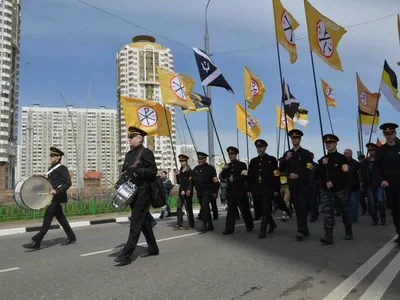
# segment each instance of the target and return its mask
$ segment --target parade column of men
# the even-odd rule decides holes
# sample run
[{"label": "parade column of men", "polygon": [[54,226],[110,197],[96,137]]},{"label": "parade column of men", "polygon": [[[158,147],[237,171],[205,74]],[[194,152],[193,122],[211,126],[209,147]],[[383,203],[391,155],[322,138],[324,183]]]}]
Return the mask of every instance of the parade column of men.
[{"label": "parade column of men", "polygon": [[309,236],[309,230],[307,224],[307,219],[309,208],[310,184],[310,173],[313,168],[311,152],[305,149],[300,146],[301,138],[303,136],[303,132],[297,129],[292,129],[288,134],[292,141],[293,148],[286,152],[281,160],[280,169],[285,170],[288,175],[288,179],[291,201],[294,205],[296,213],[297,225],[297,230],[296,239],[301,242],[304,238],[304,237]]},{"label": "parade column of men", "polygon": [[240,209],[245,225],[246,223],[247,232],[253,231],[254,225],[247,196],[246,178],[247,172],[247,167],[245,163],[236,159],[240,151],[236,148],[231,146],[226,149],[231,163],[225,165],[219,176],[220,178],[228,180],[227,195],[228,208],[225,227],[224,235],[233,234],[235,227],[235,223],[238,217],[238,208]]},{"label": "parade column of men", "polygon": [[[381,185],[385,190],[388,203],[391,210],[393,221],[397,233],[400,237],[400,141],[397,137],[397,131],[398,125],[394,123],[384,123],[380,127],[387,142],[376,150],[376,163],[378,166],[383,178]],[[400,245],[400,240],[398,236],[394,241]]]},{"label": "parade column of men", "polygon": [[277,160],[276,158],[265,153],[266,149],[268,145],[266,141],[258,138],[255,142],[258,156],[250,160],[248,172],[248,190],[252,195],[254,205],[256,220],[260,215],[262,218],[260,229],[259,238],[265,238],[268,224],[269,226],[268,234],[273,232],[277,226],[271,214],[273,198],[279,195],[281,183]]}]

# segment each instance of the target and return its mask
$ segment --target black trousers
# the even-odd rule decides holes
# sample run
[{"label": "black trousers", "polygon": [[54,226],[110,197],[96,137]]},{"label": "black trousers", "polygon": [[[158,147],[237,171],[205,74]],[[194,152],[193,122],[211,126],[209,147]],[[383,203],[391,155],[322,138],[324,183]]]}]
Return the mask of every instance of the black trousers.
[{"label": "black trousers", "polygon": [[259,196],[252,195],[253,204],[254,214],[255,219],[257,220],[261,219],[262,215],[263,215],[263,211],[262,198],[259,194]]},{"label": "black trousers", "polygon": [[182,209],[184,205],[187,213],[188,221],[190,227],[194,228],[195,223],[194,221],[193,210],[192,195],[190,196],[183,195],[179,194],[179,196],[177,206],[177,225],[182,226],[183,224],[183,213]]},{"label": "black trousers", "polygon": [[212,192],[210,191],[204,191],[204,195],[198,195],[199,200],[201,204],[201,208],[200,215],[204,228],[206,226],[211,227],[213,226],[211,214],[210,209],[210,204],[213,198]]},{"label": "black trousers", "polygon": [[253,229],[254,225],[250,209],[248,198],[246,192],[237,193],[229,191],[227,196],[228,208],[225,226],[225,231],[228,232],[233,233],[235,229],[235,224],[238,217],[238,207],[240,210],[245,224],[247,229]]},{"label": "black trousers", "polygon": [[145,238],[148,245],[148,251],[153,253],[159,251],[154,234],[150,218],[148,216],[149,204],[150,202],[148,193],[143,193],[137,195],[135,200],[132,201],[131,206],[132,211],[131,215],[130,228],[128,239],[125,246],[123,250],[123,254],[131,256],[135,249],[137,245],[141,232],[142,232]]},{"label": "black trousers", "polygon": [[309,205],[310,186],[308,181],[302,182],[289,182],[289,188],[290,192],[291,200],[294,205],[296,213],[297,225],[297,232],[305,234],[309,233],[309,230],[307,224],[308,209]]},{"label": "black trousers", "polygon": [[396,232],[399,236],[400,238],[400,179],[398,176],[397,178],[393,176],[394,177],[388,178],[386,179],[390,186],[385,189],[388,204],[390,208]]},{"label": "black trousers", "polygon": [[273,226],[276,225],[276,224],[271,214],[272,214],[272,206],[273,194],[271,193],[266,193],[268,194],[258,195],[253,195],[253,201],[255,201],[259,203],[261,208],[261,216],[262,220],[261,227],[266,227],[260,229],[265,231],[267,225]]},{"label": "black trousers", "polygon": [[31,239],[35,242],[40,243],[48,231],[51,225],[53,218],[55,217],[64,230],[68,238],[73,239],[77,239],[68,221],[63,212],[63,210],[60,201],[52,201],[50,205],[47,207],[43,221],[40,231]]},{"label": "black trousers", "polygon": [[316,219],[319,215],[318,209],[319,203],[319,189],[318,184],[316,184],[310,186],[310,193],[309,198],[310,202],[309,203],[310,215],[312,219]]},{"label": "black trousers", "polygon": [[[217,204],[217,199],[212,196],[211,195],[211,199],[209,199],[209,206],[211,203],[211,208],[214,220],[215,218],[216,220],[219,216]],[[202,221],[202,200],[199,198],[203,196],[198,196],[200,204],[200,211],[198,216]],[[207,211],[210,211],[210,207],[209,210]]]}]

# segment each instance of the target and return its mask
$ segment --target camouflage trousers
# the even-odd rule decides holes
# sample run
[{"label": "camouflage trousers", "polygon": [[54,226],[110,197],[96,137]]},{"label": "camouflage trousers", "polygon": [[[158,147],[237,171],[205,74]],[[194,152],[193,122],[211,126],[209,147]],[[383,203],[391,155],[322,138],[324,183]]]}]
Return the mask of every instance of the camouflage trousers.
[{"label": "camouflage trousers", "polygon": [[324,214],[324,228],[333,228],[335,225],[335,207],[337,207],[342,217],[342,221],[345,226],[351,225],[351,220],[349,210],[349,201],[348,196],[349,194],[347,189],[339,191],[330,193],[331,197],[329,197],[329,190],[321,190],[321,202],[322,210]]}]

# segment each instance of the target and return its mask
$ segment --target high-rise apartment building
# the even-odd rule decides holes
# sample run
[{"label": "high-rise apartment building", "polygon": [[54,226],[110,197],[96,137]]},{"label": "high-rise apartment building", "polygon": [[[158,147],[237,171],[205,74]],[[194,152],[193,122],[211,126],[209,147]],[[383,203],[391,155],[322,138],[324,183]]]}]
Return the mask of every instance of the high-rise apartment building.
[{"label": "high-rise apartment building", "polygon": [[0,115],[0,190],[11,189],[15,186],[15,169],[17,161],[17,146],[18,124],[18,108],[19,88],[20,34],[20,12],[20,0],[2,0],[0,3],[0,63],[1,91],[0,100],[1,104]]},{"label": "high-rise apartment building", "polygon": [[[157,43],[153,37],[149,36],[137,36],[132,39],[132,43],[123,46],[116,57],[117,71],[117,90],[119,90],[121,95],[137,98],[162,102],[162,98],[157,71],[157,66],[165,68],[170,71],[174,71],[174,61],[170,50]],[[171,175],[174,168],[175,169],[174,157],[171,145],[170,137],[149,137],[145,138],[145,145],[154,152],[158,169],[169,171]],[[122,105],[119,98],[117,101],[119,125],[119,135],[120,139],[119,143],[118,152],[122,163],[125,153],[129,150],[129,146],[127,138],[126,125],[122,109]],[[172,143],[175,147],[176,142],[175,129],[175,111],[174,107],[166,106],[171,111],[172,119]]]},{"label": "high-rise apartment building", "polygon": [[49,150],[51,146],[59,147],[65,154],[62,161],[72,173],[73,187],[83,188],[83,175],[88,171],[94,171],[101,172],[103,176],[102,185],[110,187],[118,180],[118,167],[117,150],[118,139],[117,134],[118,130],[117,113],[116,109],[109,109],[102,107],[96,109],[90,108],[75,108],[71,106],[62,108],[54,107],[42,107],[35,105],[31,107],[22,107],[22,132],[20,170],[22,178],[27,178],[33,175],[45,173],[49,166]]}]

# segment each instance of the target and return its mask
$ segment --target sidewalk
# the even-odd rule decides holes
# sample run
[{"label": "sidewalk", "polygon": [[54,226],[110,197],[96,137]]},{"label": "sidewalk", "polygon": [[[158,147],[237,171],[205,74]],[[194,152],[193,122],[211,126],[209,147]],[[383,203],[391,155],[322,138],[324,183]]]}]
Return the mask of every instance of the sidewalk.
[{"label": "sidewalk", "polygon": [[[124,222],[129,222],[130,212],[116,212],[114,213],[107,213],[95,215],[73,216],[67,217],[68,221],[69,221],[72,228],[88,226],[115,222],[119,223]],[[29,232],[35,231],[39,231],[43,221],[43,218],[39,218],[34,220],[24,220],[5,222],[0,222],[0,236]],[[151,215],[157,220],[160,214],[160,210],[152,210]],[[55,219],[54,219],[50,229],[59,229],[60,226]],[[199,213],[199,206],[193,207],[193,212],[195,216]],[[172,212],[171,219],[176,218],[176,212]]]}]

